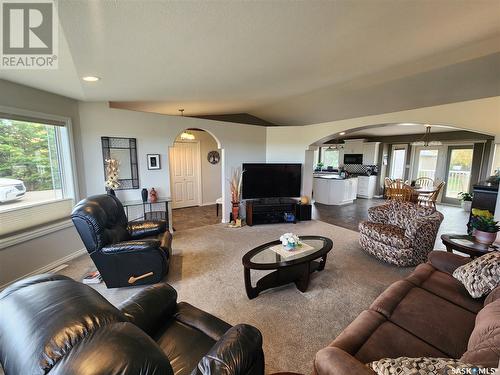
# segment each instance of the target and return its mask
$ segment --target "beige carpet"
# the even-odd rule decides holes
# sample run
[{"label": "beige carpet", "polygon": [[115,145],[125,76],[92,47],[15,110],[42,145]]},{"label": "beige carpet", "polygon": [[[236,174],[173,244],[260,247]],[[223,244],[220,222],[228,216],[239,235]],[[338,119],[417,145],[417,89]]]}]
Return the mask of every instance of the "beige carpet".
[{"label": "beige carpet", "polygon": [[[408,274],[411,270],[386,265],[363,252],[358,245],[358,233],[350,230],[317,221],[294,224],[269,225],[231,229],[220,224],[175,232],[173,246],[173,258],[170,271],[166,281],[176,288],[180,300],[186,301],[223,319],[232,324],[249,323],[259,328],[263,335],[266,360],[266,373],[281,371],[293,371],[308,374],[312,371],[312,361],[316,352],[330,342],[391,283]],[[325,270],[312,275],[308,291],[304,293],[299,292],[293,284],[265,292],[252,301],[248,299],[245,292],[241,259],[244,254],[255,246],[278,238],[281,234],[290,231],[303,235],[322,235],[333,239],[334,247],[329,254]],[[83,256],[71,262],[61,273],[80,280],[86,271],[93,268],[90,257]],[[94,287],[115,305],[134,293],[140,288],[106,289],[103,283]]]}]

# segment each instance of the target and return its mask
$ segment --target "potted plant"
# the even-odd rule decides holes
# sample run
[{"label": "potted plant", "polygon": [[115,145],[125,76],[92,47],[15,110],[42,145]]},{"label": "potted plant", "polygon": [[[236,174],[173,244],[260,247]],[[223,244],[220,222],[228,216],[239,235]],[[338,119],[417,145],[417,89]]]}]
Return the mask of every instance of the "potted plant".
[{"label": "potted plant", "polygon": [[497,232],[500,230],[500,226],[498,225],[498,221],[495,221],[492,213],[486,210],[473,209],[472,212],[471,225],[474,229],[473,234],[476,240],[477,241],[484,244],[491,245],[495,241],[497,236]]},{"label": "potted plant", "polygon": [[242,172],[239,168],[234,170],[230,180],[229,179],[231,194],[232,211],[233,221],[236,222],[239,217],[239,209],[241,192],[242,176]]},{"label": "potted plant", "polygon": [[119,161],[111,158],[105,160],[106,164],[106,173],[107,179],[105,185],[108,191],[108,194],[115,196],[115,190],[120,186],[119,177]]},{"label": "potted plant", "polygon": [[464,211],[469,212],[471,211],[471,206],[473,197],[473,193],[461,192],[458,195],[459,200],[460,198],[461,203],[461,207],[462,207]]},{"label": "potted plant", "polygon": [[322,162],[320,162],[316,164],[315,172],[316,171],[322,171],[322,169],[324,165],[324,163]]}]

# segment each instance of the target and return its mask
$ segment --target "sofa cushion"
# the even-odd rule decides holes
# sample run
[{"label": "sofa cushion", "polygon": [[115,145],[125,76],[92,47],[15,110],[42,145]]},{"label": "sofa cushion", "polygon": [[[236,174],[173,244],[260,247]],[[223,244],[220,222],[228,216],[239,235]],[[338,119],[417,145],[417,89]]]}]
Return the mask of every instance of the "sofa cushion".
[{"label": "sofa cushion", "polygon": [[477,298],[484,296],[490,292],[500,284],[500,252],[491,252],[480,257],[458,268],[453,272],[453,276],[463,284],[472,297]]},{"label": "sofa cushion", "polygon": [[374,311],[368,310],[363,312],[332,342],[331,346],[341,349],[352,355],[364,364],[382,358],[392,356],[412,356],[410,355],[425,356],[446,357],[447,355],[428,344],[419,338],[387,320],[383,315]]},{"label": "sofa cushion", "polygon": [[365,221],[360,224],[360,232],[367,235],[376,241],[389,245],[393,247],[402,248],[407,248],[411,247],[411,240],[405,236],[405,230],[401,228],[394,225],[377,223]]},{"label": "sofa cushion", "polygon": [[474,365],[464,363],[456,359],[446,358],[422,357],[417,358],[401,357],[396,358],[384,358],[367,364],[377,375],[387,375],[392,374],[396,375],[413,374],[443,374],[447,373],[446,370],[470,369],[475,367]]},{"label": "sofa cushion", "polygon": [[370,308],[383,314],[388,320],[445,353],[445,357],[459,358],[467,349],[467,343],[469,336],[473,329],[476,315],[471,312],[440,297],[414,285],[406,280],[402,280],[393,284],[382,293],[372,304]]},{"label": "sofa cushion", "polygon": [[462,284],[448,273],[437,271],[429,262],[418,266],[413,273],[406,278],[406,280],[419,287],[428,291],[433,294],[445,299],[476,314],[483,308],[483,303],[481,299],[473,299]]},{"label": "sofa cushion", "polygon": [[192,370],[196,368],[198,363],[216,342],[216,341],[197,329],[176,320],[172,320],[165,330],[156,340],[159,345],[169,359],[175,375],[186,375],[190,374]]},{"label": "sofa cushion", "polygon": [[484,306],[488,305],[488,304],[500,299],[500,286],[498,286],[489,293],[484,302]]},{"label": "sofa cushion", "polygon": [[500,359],[500,298],[487,304],[477,315],[475,327],[470,336],[467,350],[461,358],[462,361],[468,362],[488,367],[498,367]]},{"label": "sofa cushion", "polygon": [[402,228],[407,229],[416,218],[425,217],[429,216],[435,213],[436,209],[433,207],[428,207],[422,206],[411,202],[407,202],[395,200],[389,202],[390,208],[388,218],[389,219],[388,223]]}]

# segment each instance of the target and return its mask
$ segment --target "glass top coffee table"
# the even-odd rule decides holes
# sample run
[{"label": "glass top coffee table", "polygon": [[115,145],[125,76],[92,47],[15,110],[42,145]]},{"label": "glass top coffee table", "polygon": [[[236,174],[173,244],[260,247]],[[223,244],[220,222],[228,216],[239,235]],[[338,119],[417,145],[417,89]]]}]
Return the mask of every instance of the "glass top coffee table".
[{"label": "glass top coffee table", "polygon": [[[243,256],[242,261],[244,268],[244,276],[246,292],[249,299],[256,298],[261,291],[294,282],[297,288],[302,292],[306,292],[309,282],[310,274],[316,271],[321,271],[324,269],[328,252],[333,248],[333,243],[331,239],[319,236],[300,236],[300,240],[304,244],[303,248],[286,252],[280,249],[281,243],[279,240],[273,241],[259,246],[251,250]],[[255,287],[252,286],[250,270],[276,270],[258,280]]]}]

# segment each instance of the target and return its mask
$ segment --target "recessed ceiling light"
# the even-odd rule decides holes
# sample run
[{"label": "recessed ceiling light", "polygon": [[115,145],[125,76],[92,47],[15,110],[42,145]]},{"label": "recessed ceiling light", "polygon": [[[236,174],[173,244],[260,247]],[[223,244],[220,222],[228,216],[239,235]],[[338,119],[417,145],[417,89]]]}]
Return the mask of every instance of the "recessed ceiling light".
[{"label": "recessed ceiling light", "polygon": [[86,76],[82,77],[83,80],[87,82],[96,82],[100,80],[100,78],[96,76]]},{"label": "recessed ceiling light", "polygon": [[340,132],[339,135],[345,135],[345,132]]}]

